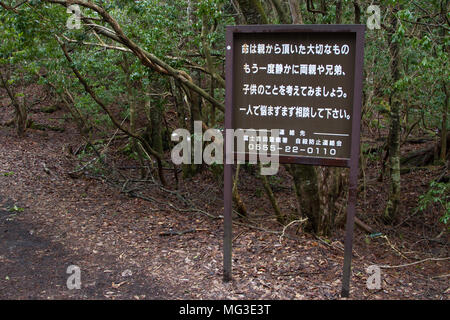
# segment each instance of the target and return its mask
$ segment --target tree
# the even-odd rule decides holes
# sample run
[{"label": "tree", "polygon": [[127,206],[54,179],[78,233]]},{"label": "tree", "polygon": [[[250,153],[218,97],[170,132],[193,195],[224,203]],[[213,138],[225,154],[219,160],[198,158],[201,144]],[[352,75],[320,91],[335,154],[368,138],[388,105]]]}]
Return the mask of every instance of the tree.
[{"label": "tree", "polygon": [[388,33],[389,50],[391,62],[391,69],[393,89],[389,97],[390,113],[390,123],[388,141],[388,145],[390,173],[390,179],[391,179],[388,199],[385,211],[384,218],[387,222],[391,222],[397,217],[399,208],[400,200],[400,131],[401,127],[400,120],[400,107],[401,103],[395,85],[400,78],[399,53],[399,39],[395,35],[397,28],[397,15],[399,9],[395,8],[391,20],[391,27]]}]

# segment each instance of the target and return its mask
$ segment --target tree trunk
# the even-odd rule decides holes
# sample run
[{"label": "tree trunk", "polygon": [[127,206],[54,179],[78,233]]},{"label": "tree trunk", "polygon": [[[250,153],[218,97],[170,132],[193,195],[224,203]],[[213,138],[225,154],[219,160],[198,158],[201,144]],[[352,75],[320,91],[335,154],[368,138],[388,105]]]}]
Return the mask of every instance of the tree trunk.
[{"label": "tree trunk", "polygon": [[180,83],[172,78],[168,80],[170,81],[170,87],[172,96],[173,96],[177,112],[177,119],[178,127],[181,128],[187,128],[187,123],[186,123],[188,116],[189,116],[184,102],[183,99],[184,94]]},{"label": "tree trunk", "polygon": [[361,11],[360,7],[359,2],[358,0],[354,0],[353,2],[354,6],[354,23],[356,24],[360,24],[361,22]]},{"label": "tree trunk", "polygon": [[[400,189],[401,185],[400,178],[400,131],[401,127],[400,120],[400,100],[394,86],[393,87],[393,91],[390,96],[389,101],[391,109],[390,116],[390,124],[388,140],[389,142],[389,164],[390,186],[388,199],[384,214],[384,221],[391,224],[398,216],[398,209],[400,202]],[[390,32],[388,36],[389,44],[389,50],[391,61],[392,85],[394,85],[400,78],[400,70],[399,47],[397,42],[393,41],[392,36],[397,28],[397,19],[395,15],[397,10],[394,9]]]},{"label": "tree trunk", "polygon": [[248,24],[268,24],[269,22],[266,14],[260,0],[236,0]]},{"label": "tree trunk", "polygon": [[27,119],[27,112],[25,102],[19,102],[18,106],[16,108],[16,116],[15,123],[18,135],[21,136],[23,135],[26,129]]},{"label": "tree trunk", "polygon": [[26,130],[27,124],[27,111],[25,101],[20,101],[15,95],[8,83],[8,76],[4,75],[0,70],[0,77],[1,83],[7,92],[15,109],[15,116],[14,121],[18,136],[22,136]]},{"label": "tree trunk", "polygon": [[[284,217],[281,212],[278,205],[277,201],[274,195],[271,187],[267,177],[266,175],[260,175],[260,176],[262,180],[265,191],[267,196],[268,196],[275,213],[277,221],[281,224],[285,223],[284,222]],[[259,163],[259,168],[261,172],[262,165],[263,164]]]},{"label": "tree trunk", "polygon": [[447,84],[444,80],[443,82],[443,86],[445,94],[445,100],[443,106],[442,116],[441,135],[441,145],[440,156],[440,160],[445,162],[446,158],[447,150],[447,126],[449,97],[449,93],[447,88]]},{"label": "tree trunk", "polygon": [[[322,173],[318,176],[321,178],[319,185],[321,205],[320,232],[323,235],[330,235],[334,228],[335,227],[338,209],[336,205],[338,200],[342,196],[344,189],[344,181],[348,180],[348,170],[344,170],[343,168],[324,167],[315,169]],[[338,211],[344,211],[343,209]]]},{"label": "tree trunk", "polygon": [[299,1],[295,0],[289,0],[289,5],[293,24],[303,24],[303,20],[301,12],[299,6]]},{"label": "tree trunk", "polygon": [[[137,134],[136,129],[136,122],[138,114],[137,107],[137,98],[133,87],[133,83],[130,76],[130,64],[125,53],[124,52],[123,59],[122,68],[125,74],[125,79],[128,97],[129,107],[130,121],[130,125],[129,129],[133,134]],[[134,138],[130,138],[130,142],[132,146],[132,150],[137,154],[141,167],[141,177],[144,178],[147,173],[145,168],[144,159],[144,155],[139,145],[138,140]]]},{"label": "tree trunk", "polygon": [[342,0],[336,0],[336,24],[341,24],[342,22]]},{"label": "tree trunk", "polygon": [[233,200],[237,208],[238,215],[242,218],[248,218],[248,214],[245,205],[241,199],[238,190],[239,174],[240,168],[240,164],[237,164],[236,169],[235,176],[232,189],[232,194]]},{"label": "tree trunk", "polygon": [[298,201],[302,212],[308,219],[305,229],[308,231],[315,233],[321,233],[320,224],[321,204],[320,206],[319,190],[318,186],[317,173],[314,167],[309,165],[291,165],[291,170],[296,188]]},{"label": "tree trunk", "polygon": [[291,22],[289,16],[284,9],[280,0],[271,0],[274,6],[278,16],[280,24],[290,24]]},{"label": "tree trunk", "polygon": [[161,101],[156,101],[158,102],[151,105],[150,120],[151,123],[149,135],[151,141],[151,145],[153,149],[162,154],[163,152],[163,143],[162,136],[163,130],[162,121],[163,123],[162,116],[162,105]]}]

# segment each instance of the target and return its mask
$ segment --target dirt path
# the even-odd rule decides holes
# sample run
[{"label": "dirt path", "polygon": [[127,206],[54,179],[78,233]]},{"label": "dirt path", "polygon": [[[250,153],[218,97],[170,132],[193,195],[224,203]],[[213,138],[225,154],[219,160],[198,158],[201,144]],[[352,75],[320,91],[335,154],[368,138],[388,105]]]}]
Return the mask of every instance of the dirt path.
[{"label": "dirt path", "polygon": [[[56,143],[58,136],[42,136],[37,132],[31,133],[23,140],[16,140],[12,131],[4,130],[0,134],[2,143],[0,147],[0,206],[0,299],[89,299],[121,298],[130,299],[144,297],[148,299],[165,299],[167,295],[154,279],[144,276],[138,269],[131,273],[112,255],[99,249],[92,252],[86,252],[83,241],[78,232],[71,237],[66,237],[68,230],[58,224],[71,223],[65,219],[58,220],[60,215],[69,214],[61,210],[67,205],[61,196],[73,194],[78,185],[69,185],[73,190],[62,187],[64,180],[62,163],[57,159],[58,151],[62,144]],[[67,278],[71,275],[66,273],[69,265],[78,265],[81,270],[82,290],[69,290],[66,284]],[[52,173],[48,174],[42,169],[44,161]],[[134,280],[131,286],[124,286],[129,276]],[[35,139],[47,141],[38,143]],[[75,206],[78,201],[73,199]],[[78,221],[71,220],[75,225]]]},{"label": "dirt path", "polygon": [[[0,285],[1,287],[0,298],[16,298],[35,299],[46,295],[49,297],[55,297],[55,289],[64,285],[64,264],[68,262],[69,257],[67,252],[65,252],[61,245],[51,243],[46,239],[34,235],[34,226],[26,223],[17,218],[17,214],[4,210],[0,210],[0,259],[1,265],[0,270],[1,276]],[[13,201],[7,201],[3,202],[3,207],[9,208],[13,206]]]}]

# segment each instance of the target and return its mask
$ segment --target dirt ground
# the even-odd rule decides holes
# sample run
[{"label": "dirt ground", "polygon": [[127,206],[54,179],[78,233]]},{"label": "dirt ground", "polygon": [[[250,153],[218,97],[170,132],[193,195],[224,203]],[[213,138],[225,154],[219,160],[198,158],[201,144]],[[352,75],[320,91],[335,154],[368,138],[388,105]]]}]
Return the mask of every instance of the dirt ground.
[{"label": "dirt ground", "polygon": [[[80,160],[67,151],[68,147],[77,148],[84,143],[72,122],[64,120],[62,110],[50,115],[36,112],[31,117],[66,128],[64,132],[45,131],[29,129],[24,138],[18,138],[13,128],[0,126],[0,299],[340,299],[343,253],[343,230],[339,228],[331,239],[324,239],[305,234],[293,224],[283,236],[260,185],[252,174],[244,170],[239,189],[250,212],[252,228],[239,223],[233,226],[233,283],[222,283],[222,250],[223,220],[219,217],[223,211],[222,190],[209,169],[189,180],[180,180],[179,189],[163,188],[151,181],[139,182],[139,170],[133,169],[137,162],[116,154],[113,142],[104,161],[122,169],[118,172],[91,171],[74,178],[67,174],[79,168]],[[437,213],[429,210],[427,214],[415,215],[396,229],[377,223],[386,195],[387,182],[376,182],[379,169],[375,164],[368,164],[365,174],[365,187],[358,197],[358,216],[382,234],[371,238],[360,229],[355,230],[351,293],[352,299],[448,299],[450,294],[448,248],[448,233],[438,236],[444,230]],[[413,172],[402,176],[403,201],[402,216],[404,220],[417,205],[417,199],[427,188],[429,181],[439,173],[437,167],[421,172]],[[288,179],[275,180],[274,191],[284,211],[294,212],[295,201]],[[366,289],[367,267],[374,264],[384,266],[381,270],[382,288],[378,290]],[[69,276],[66,271],[71,264],[81,269],[81,289],[68,290],[66,283]],[[4,100],[0,109],[0,123],[11,117],[12,109]],[[166,170],[169,186],[174,184],[173,173]]]}]

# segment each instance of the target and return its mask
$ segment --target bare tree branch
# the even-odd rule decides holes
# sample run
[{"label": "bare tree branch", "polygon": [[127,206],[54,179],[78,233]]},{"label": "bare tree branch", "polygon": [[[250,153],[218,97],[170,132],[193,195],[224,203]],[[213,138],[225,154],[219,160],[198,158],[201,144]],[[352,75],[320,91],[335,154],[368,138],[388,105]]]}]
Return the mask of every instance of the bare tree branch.
[{"label": "bare tree branch", "polygon": [[145,139],[138,135],[130,131],[119,123],[115,118],[111,111],[107,108],[103,101],[99,99],[93,90],[79,72],[74,65],[73,61],[68,53],[66,46],[57,35],[56,38],[62,49],[66,58],[70,64],[71,69],[77,77],[85,89],[94,100],[108,115],[114,125],[126,134],[131,137],[137,139],[152,156],[156,158],[159,170],[159,174],[162,184],[165,184],[164,179],[162,172],[162,160],[163,156],[152,148]]},{"label": "bare tree branch", "polygon": [[115,34],[111,34],[110,31],[101,30],[105,27],[96,26],[98,32],[102,34],[107,35],[111,38],[121,43],[132,51],[135,56],[140,60],[142,64],[160,73],[171,76],[179,80],[187,87],[201,96],[221,110],[225,111],[224,105],[218,101],[197,85],[193,83],[192,78],[184,71],[175,69],[151,53],[143,49],[127,37],[116,20],[110,16],[108,12],[103,8],[93,3],[80,0],[43,0],[47,2],[58,4],[65,6],[76,4],[92,10],[98,13],[103,19],[107,23],[111,26]]}]

